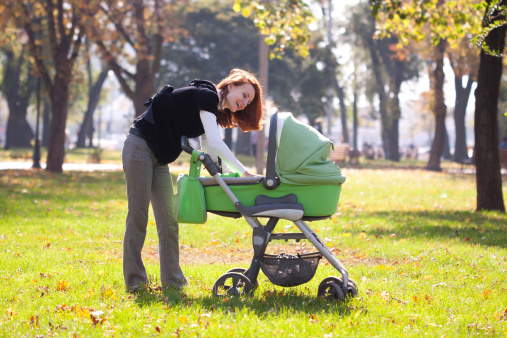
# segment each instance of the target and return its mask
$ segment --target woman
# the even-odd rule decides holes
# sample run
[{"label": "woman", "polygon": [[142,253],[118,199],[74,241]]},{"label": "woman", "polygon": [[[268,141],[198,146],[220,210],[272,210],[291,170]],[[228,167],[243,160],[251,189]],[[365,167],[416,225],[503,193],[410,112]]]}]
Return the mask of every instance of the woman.
[{"label": "woman", "polygon": [[239,127],[244,131],[259,130],[263,122],[262,91],[260,84],[254,75],[241,69],[233,69],[228,76],[217,85],[205,80],[194,80],[186,87],[177,89],[167,86],[146,103],[151,104],[146,112],[136,119],[125,141],[122,153],[122,160],[127,186],[128,210],[124,240],[123,270],[126,287],[129,292],[137,292],[141,285],[148,282],[147,274],[140,254],[145,240],[150,199],[154,213],[159,241],[160,273],[162,286],[172,286],[181,289],[187,282],[179,264],[178,224],[173,204],[173,186],[168,164],[176,160],[182,151],[180,142],[182,134],[192,138],[201,136],[203,150],[217,160],[217,155],[236,172],[243,176],[257,176],[248,172],[245,168],[235,157],[220,137],[218,125],[224,128]]}]

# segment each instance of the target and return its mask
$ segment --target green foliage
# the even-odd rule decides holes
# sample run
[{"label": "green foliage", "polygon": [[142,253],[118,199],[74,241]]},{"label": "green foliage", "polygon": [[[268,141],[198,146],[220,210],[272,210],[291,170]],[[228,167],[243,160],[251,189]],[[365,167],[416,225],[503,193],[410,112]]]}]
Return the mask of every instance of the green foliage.
[{"label": "green foliage", "polygon": [[258,48],[259,42],[259,37],[252,21],[234,13],[231,9],[232,1],[227,2],[212,0],[199,2],[197,7],[191,12],[182,7],[180,17],[181,27],[187,34],[179,36],[170,43],[165,45],[162,51],[163,61],[159,73],[157,89],[168,83],[176,87],[186,86],[194,78],[208,79],[217,83],[228,74],[231,69],[236,67],[256,71],[259,60]]},{"label": "green foliage", "polygon": [[302,0],[259,1],[243,0],[235,0],[233,8],[235,12],[240,12],[246,18],[253,16],[255,25],[265,37],[265,41],[268,46],[274,46],[273,50],[270,54],[270,59],[281,57],[285,49],[292,49],[299,55],[304,58],[309,55],[309,48],[308,44],[311,34],[308,27],[315,19],[307,3]]},{"label": "green foliage", "polygon": [[[161,66],[157,89],[168,83],[176,87],[185,85],[194,78],[206,78],[216,83],[226,76],[231,68],[236,67],[247,69],[257,74],[259,61],[258,49],[260,36],[252,21],[230,10],[233,2],[211,0],[202,2],[191,12],[182,11],[180,19],[181,27],[188,33],[163,47],[163,59],[167,61]],[[322,114],[324,105],[321,98],[325,96],[325,91],[331,85],[329,68],[325,67],[330,60],[324,49],[319,47],[322,37],[316,31],[309,42],[316,47],[311,49],[308,57],[303,59],[293,50],[286,50],[282,59],[275,58],[269,61],[269,69],[268,94],[283,111],[290,111],[295,115],[306,114],[310,119]],[[317,65],[325,65],[319,69]]]},{"label": "green foliage", "polygon": [[482,2],[476,6],[477,10],[481,10],[485,12],[482,24],[483,24],[483,28],[481,32],[473,37],[472,42],[478,46],[487,54],[500,57],[503,57],[504,55],[502,50],[493,50],[487,45],[486,39],[490,32],[495,29],[500,28],[507,25],[506,17],[507,11],[507,7],[504,1],[495,0],[495,1]]},{"label": "green foliage", "polygon": [[452,48],[455,48],[462,39],[470,34],[474,35],[480,31],[481,25],[480,19],[481,15],[473,0],[456,0],[450,1],[428,0],[413,0],[405,2],[398,0],[371,0],[372,12],[377,17],[378,25],[378,34],[381,36],[388,36],[393,33],[399,36],[401,43],[406,44],[410,41],[422,41],[428,33],[433,45],[435,45],[441,40],[446,40]]}]

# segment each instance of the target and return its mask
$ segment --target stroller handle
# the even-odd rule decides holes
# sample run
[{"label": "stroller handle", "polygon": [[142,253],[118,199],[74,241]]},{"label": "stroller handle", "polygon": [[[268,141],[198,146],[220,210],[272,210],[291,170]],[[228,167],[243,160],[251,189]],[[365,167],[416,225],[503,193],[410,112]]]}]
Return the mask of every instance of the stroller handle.
[{"label": "stroller handle", "polygon": [[182,150],[189,154],[194,158],[194,151],[196,156],[195,161],[199,161],[203,163],[206,169],[210,174],[211,176],[215,176],[216,174],[220,173],[220,169],[208,154],[199,151],[192,148],[189,143],[188,139],[184,134],[181,138],[181,146]]},{"label": "stroller handle", "polygon": [[184,135],[182,136],[181,137],[181,146],[182,150],[191,155],[194,150],[190,145],[190,144],[187,137]]}]

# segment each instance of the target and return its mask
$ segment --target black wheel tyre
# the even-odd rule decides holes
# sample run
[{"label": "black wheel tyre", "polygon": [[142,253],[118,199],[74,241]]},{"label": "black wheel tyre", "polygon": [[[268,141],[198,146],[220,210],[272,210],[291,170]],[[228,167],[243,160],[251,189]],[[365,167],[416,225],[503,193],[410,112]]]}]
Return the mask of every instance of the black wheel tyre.
[{"label": "black wheel tyre", "polygon": [[[352,279],[349,278],[347,288],[344,288],[342,279],[339,277],[332,276],[325,278],[321,283],[321,285],[326,284],[332,282],[340,286],[345,297],[345,298],[350,297],[354,297],[358,295],[357,287],[355,283]],[[319,288],[320,290],[320,285]]]},{"label": "black wheel tyre", "polygon": [[356,285],[354,285],[350,283],[348,283],[348,292],[350,297],[354,297],[357,296],[358,292],[355,286]]},{"label": "black wheel tyre", "polygon": [[[244,275],[247,276],[249,269],[242,268],[240,267],[235,267],[237,268],[233,268],[227,271],[226,273],[231,273],[231,272],[235,273],[239,273]],[[258,285],[257,280],[255,281],[256,282],[251,284],[255,287],[259,286]]]},{"label": "black wheel tyre", "polygon": [[345,297],[340,285],[332,281],[327,281],[329,282],[323,283],[321,282],[318,289],[318,297],[323,297],[332,300],[337,300],[342,301],[346,298]]},{"label": "black wheel tyre", "polygon": [[250,294],[253,288],[253,286],[249,279],[244,275],[240,273],[234,272],[228,272],[221,276],[217,280],[213,286],[213,295],[219,297],[242,296]]},{"label": "black wheel tyre", "polygon": [[[343,284],[342,278],[340,277],[331,276],[326,278],[322,281],[322,283],[327,282],[333,281],[334,282],[341,285]],[[348,278],[348,285],[352,285],[351,284],[357,289],[357,285],[356,284],[352,279]]]},{"label": "black wheel tyre", "polygon": [[237,273],[246,274],[247,270],[247,269],[239,267],[235,267],[237,268],[233,268],[227,271],[226,273],[230,273],[233,272]]}]

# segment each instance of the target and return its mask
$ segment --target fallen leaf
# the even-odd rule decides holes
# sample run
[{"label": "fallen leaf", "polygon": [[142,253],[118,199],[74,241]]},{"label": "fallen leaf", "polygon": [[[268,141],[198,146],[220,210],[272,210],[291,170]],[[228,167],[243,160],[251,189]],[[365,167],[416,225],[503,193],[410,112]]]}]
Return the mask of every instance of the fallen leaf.
[{"label": "fallen leaf", "polygon": [[69,285],[68,281],[65,281],[61,280],[57,282],[57,291],[67,291],[69,289]]},{"label": "fallen leaf", "polygon": [[385,300],[389,300],[389,296],[390,296],[388,292],[387,291],[383,291],[385,292],[382,292],[380,296]]},{"label": "fallen leaf", "polygon": [[449,286],[447,284],[442,282],[443,283],[439,283],[432,286],[432,287],[447,286]]}]

